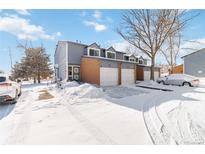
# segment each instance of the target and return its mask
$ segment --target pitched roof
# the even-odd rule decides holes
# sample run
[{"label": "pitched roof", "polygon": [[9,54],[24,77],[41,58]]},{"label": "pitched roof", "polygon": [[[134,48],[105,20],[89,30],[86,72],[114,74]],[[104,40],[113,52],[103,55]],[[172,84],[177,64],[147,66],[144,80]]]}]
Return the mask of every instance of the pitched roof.
[{"label": "pitched roof", "polygon": [[202,51],[205,51],[205,48],[198,50],[194,52],[188,54],[181,57],[182,58],[189,56]]},{"label": "pitched roof", "polygon": [[113,51],[116,52],[116,51],[112,46],[107,49],[105,50],[109,51]]},{"label": "pitched roof", "polygon": [[87,47],[92,47],[99,48],[100,50],[100,46],[95,42],[91,44]]}]

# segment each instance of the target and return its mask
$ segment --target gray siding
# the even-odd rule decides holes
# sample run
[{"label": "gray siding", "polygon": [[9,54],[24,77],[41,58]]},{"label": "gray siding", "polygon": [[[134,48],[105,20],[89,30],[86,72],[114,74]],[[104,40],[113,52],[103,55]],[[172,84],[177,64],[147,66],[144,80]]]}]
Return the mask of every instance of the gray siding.
[{"label": "gray siding", "polygon": [[122,68],[125,69],[134,69],[135,68],[135,64],[127,63],[122,63]]},{"label": "gray siding", "polygon": [[118,62],[106,60],[101,60],[101,67],[112,68],[118,68]]},{"label": "gray siding", "polygon": [[66,80],[66,64],[67,66],[66,61],[67,61],[66,54],[66,42],[58,42],[58,43],[55,54],[55,64],[58,64],[57,78],[59,79],[61,78],[62,80]]},{"label": "gray siding", "polygon": [[86,46],[80,44],[72,43],[68,42],[68,64],[73,64],[80,65],[81,59],[81,58],[84,54],[84,50]]},{"label": "gray siding", "polygon": [[123,53],[116,52],[116,59],[118,59],[123,60],[124,56],[123,58]]},{"label": "gray siding", "polygon": [[191,54],[185,57],[184,58],[184,73],[187,74],[199,77],[205,77],[205,48],[204,50]]}]

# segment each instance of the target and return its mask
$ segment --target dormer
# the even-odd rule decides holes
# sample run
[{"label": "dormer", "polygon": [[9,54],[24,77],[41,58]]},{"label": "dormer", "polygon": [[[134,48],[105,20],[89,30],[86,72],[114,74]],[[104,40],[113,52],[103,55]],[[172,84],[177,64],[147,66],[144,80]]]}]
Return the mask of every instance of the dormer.
[{"label": "dormer", "polygon": [[107,49],[106,52],[106,58],[112,59],[116,59],[116,50],[112,47],[111,47]]},{"label": "dormer", "polygon": [[144,58],[141,56],[140,56],[138,61],[140,61],[137,63],[141,64],[144,64]]},{"label": "dormer", "polygon": [[128,61],[135,62],[136,58],[135,58],[134,54],[125,54],[124,56],[124,60]]},{"label": "dormer", "polygon": [[134,62],[135,62],[135,58],[136,59],[134,55],[133,54],[129,57],[129,61]]},{"label": "dormer", "polygon": [[100,50],[101,50],[99,45],[96,43],[94,43],[90,45],[87,47],[87,55],[90,56],[100,57]]}]

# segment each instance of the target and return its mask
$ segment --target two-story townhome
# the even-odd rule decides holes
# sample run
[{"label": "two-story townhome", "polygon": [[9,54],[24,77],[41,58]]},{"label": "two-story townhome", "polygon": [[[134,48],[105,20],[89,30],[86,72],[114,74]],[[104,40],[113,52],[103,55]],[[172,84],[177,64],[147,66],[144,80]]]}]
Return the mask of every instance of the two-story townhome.
[{"label": "two-story townhome", "polygon": [[[60,79],[68,81],[71,80],[75,80],[104,86],[111,85],[132,84],[136,82],[136,80],[148,80],[150,76],[150,68],[147,64],[147,60],[141,56],[137,56],[116,50],[112,47],[106,49],[100,47],[97,43],[93,43],[89,45],[84,44],[76,42],[66,41],[59,41],[56,47],[55,56],[55,73],[56,79]],[[160,76],[160,68],[155,68],[156,77]]]}]

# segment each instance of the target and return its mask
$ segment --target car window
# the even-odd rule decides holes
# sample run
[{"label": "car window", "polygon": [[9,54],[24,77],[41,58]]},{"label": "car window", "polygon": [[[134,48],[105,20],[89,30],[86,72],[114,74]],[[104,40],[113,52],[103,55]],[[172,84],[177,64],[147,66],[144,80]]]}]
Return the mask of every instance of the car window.
[{"label": "car window", "polygon": [[0,82],[5,82],[6,81],[6,77],[0,77]]}]

